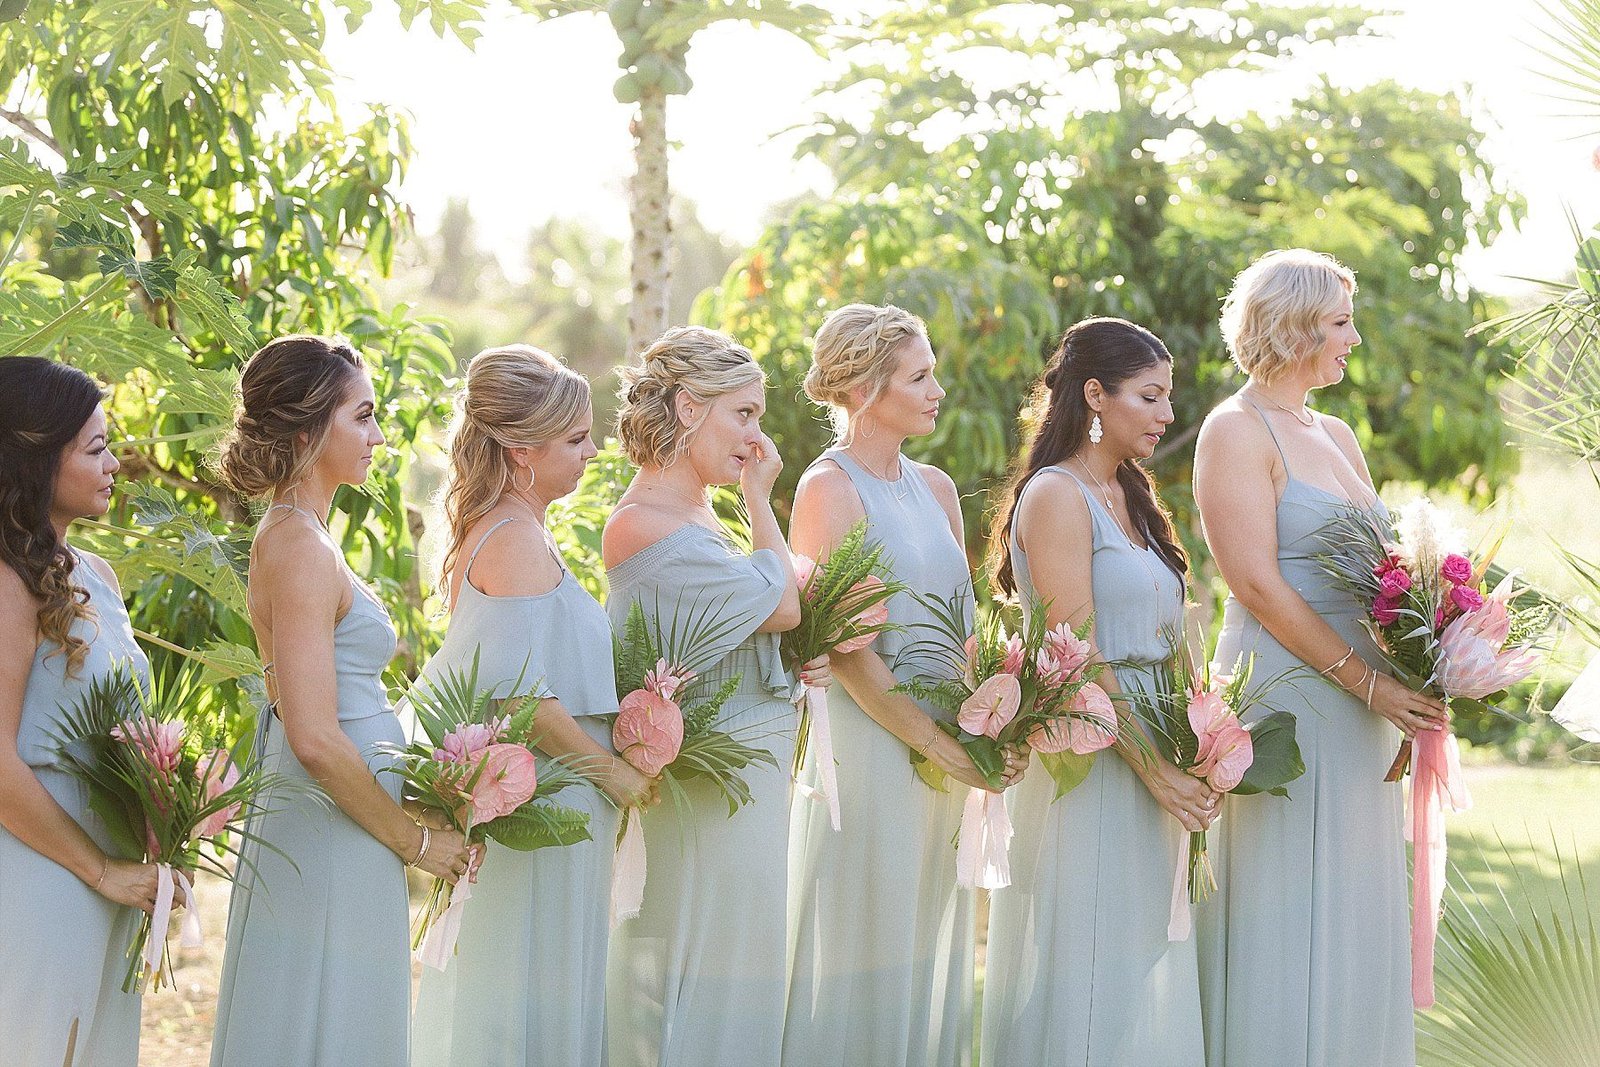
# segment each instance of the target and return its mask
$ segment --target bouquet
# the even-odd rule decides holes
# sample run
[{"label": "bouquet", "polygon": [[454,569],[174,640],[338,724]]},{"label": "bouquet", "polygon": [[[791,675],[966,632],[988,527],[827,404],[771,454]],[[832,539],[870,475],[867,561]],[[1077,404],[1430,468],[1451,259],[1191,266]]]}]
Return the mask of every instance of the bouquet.
[{"label": "bouquet", "polygon": [[[801,624],[782,635],[782,651],[791,669],[833,652],[850,653],[870,646],[879,634],[890,630],[888,600],[907,588],[888,575],[881,544],[867,542],[864,519],[853,526],[821,565],[802,554],[793,557],[801,604]],[[813,790],[800,785],[802,795],[827,802],[833,830],[840,830],[840,810],[825,692],[807,686],[798,734],[793,774],[797,781],[809,741],[814,740],[821,788]]]},{"label": "bouquet", "polygon": [[[613,722],[613,745],[619,755],[647,776],[660,776],[676,804],[687,804],[683,783],[700,778],[714,786],[727,802],[730,817],[753,798],[740,772],[754,764],[778,765],[771,752],[755,747],[712,725],[718,712],[738,688],[742,676],[734,676],[713,690],[688,664],[702,662],[747,620],[722,617],[726,600],[714,604],[682,606],[664,624],[659,611],[652,621],[637,601],[632,604],[614,650],[617,691],[624,694]],[[645,875],[645,854],[642,830],[632,810],[624,811],[612,892],[612,926],[637,915],[642,904]]]},{"label": "bouquet", "polygon": [[[1288,795],[1287,786],[1306,771],[1296,737],[1296,719],[1288,711],[1272,711],[1245,725],[1241,717],[1261,700],[1255,694],[1271,692],[1283,675],[1251,690],[1253,659],[1241,659],[1231,676],[1214,675],[1209,666],[1198,671],[1180,634],[1168,633],[1173,655],[1158,667],[1153,693],[1137,699],[1148,707],[1147,719],[1160,755],[1220,793]],[[1170,941],[1186,941],[1191,929],[1190,905],[1206,898],[1217,887],[1207,854],[1207,832],[1190,832],[1175,875],[1168,933]]]},{"label": "bouquet", "polygon": [[129,966],[121,989],[141,993],[173,982],[167,941],[176,885],[186,911],[181,924],[181,943],[186,949],[200,946],[202,935],[191,888],[193,872],[202,868],[231,881],[235,876],[218,856],[230,854],[249,867],[230,831],[241,841],[259,840],[237,825],[242,810],[270,791],[313,790],[303,781],[261,771],[257,762],[244,771],[234,753],[222,745],[221,722],[200,712],[198,677],[190,670],[147,686],[128,663],[121,663],[91,685],[81,700],[64,712],[57,740],[64,769],[88,786],[90,807],[102,820],[118,856],[158,864],[160,875],[155,912],[143,915],[128,953]]},{"label": "bouquet", "polygon": [[[965,598],[950,602],[924,596],[934,621],[918,625],[934,628],[938,637],[909,647],[907,653],[922,660],[945,655],[947,668],[932,676],[919,676],[895,688],[954,714],[955,722],[939,721],[938,726],[959,741],[979,771],[993,787],[1003,783],[1006,749],[1027,746],[1036,752],[1055,782],[1057,800],[1086,777],[1094,754],[1118,740],[1118,720],[1109,696],[1093,680],[1105,665],[1091,662],[1090,621],[1076,631],[1064,623],[1052,629],[1045,624],[1046,604],[1032,602],[1020,633],[1008,634],[997,612],[981,616],[972,633],[963,638]],[[1008,853],[1011,827],[1001,794],[974,788],[967,798],[958,839],[957,882],[967,887],[999,888],[1010,884]],[[913,764],[929,785],[946,790],[946,776],[918,753],[912,753]],[[947,648],[961,648],[960,659],[950,663]]]},{"label": "bouquet", "polygon": [[[477,656],[468,672],[453,670],[412,690],[406,699],[423,735],[406,746],[385,746],[396,762],[386,771],[401,776],[403,799],[436,814],[473,844],[491,840],[519,852],[568,845],[590,839],[587,813],[551,803],[550,798],[569,786],[584,781],[575,765],[548,758],[541,772],[536,766],[534,724],[536,711],[544,697],[532,692],[506,700],[494,699],[491,689],[479,689]],[[431,886],[414,927],[412,945],[419,961],[443,971],[454,952],[465,904],[472,897],[469,879],[460,879],[453,888],[440,877]]]},{"label": "bouquet", "polygon": [[[1368,627],[1391,669],[1407,685],[1444,699],[1448,706],[1491,711],[1510,685],[1530,675],[1541,661],[1537,646],[1557,614],[1544,598],[1525,597],[1508,573],[1485,593],[1493,549],[1475,559],[1464,550],[1461,535],[1425,497],[1403,508],[1392,532],[1379,527],[1368,512],[1354,512],[1335,520],[1322,533],[1325,550],[1318,558],[1328,577],[1363,603],[1369,616]],[[1408,836],[1423,854],[1414,864],[1413,951],[1413,995],[1418,1008],[1433,1004],[1432,962],[1434,938],[1445,873],[1446,843],[1442,815],[1445,808],[1464,811],[1471,803],[1460,774],[1458,745],[1446,729],[1418,731]],[[1404,739],[1386,780],[1397,781],[1410,764],[1413,742]]]}]

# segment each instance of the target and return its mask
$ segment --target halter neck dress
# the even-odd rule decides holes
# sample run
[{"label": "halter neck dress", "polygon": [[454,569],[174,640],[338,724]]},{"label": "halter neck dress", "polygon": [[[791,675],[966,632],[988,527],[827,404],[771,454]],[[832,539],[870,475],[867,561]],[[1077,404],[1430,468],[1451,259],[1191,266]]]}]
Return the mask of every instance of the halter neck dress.
[{"label": "halter neck dress", "polygon": [[[1229,671],[1240,656],[1255,655],[1254,676],[1264,684],[1291,668],[1307,668],[1268,690],[1256,715],[1278,708],[1294,713],[1306,773],[1288,786],[1289,797],[1229,797],[1212,832],[1212,856],[1219,889],[1200,909],[1201,986],[1209,1067],[1327,1067],[1353,1063],[1367,1067],[1410,1067],[1415,1061],[1402,788],[1383,781],[1401,738],[1399,730],[1291,654],[1236,599],[1228,598],[1215,658],[1218,671]],[[1322,528],[1357,505],[1296,477],[1265,413],[1253,404],[1277,446],[1288,480],[1276,509],[1279,567],[1284,578],[1367,664],[1383,663],[1363,624],[1363,608],[1352,595],[1335,587],[1317,563]],[[1379,500],[1371,507],[1377,520],[1387,524],[1388,514]]]},{"label": "halter neck dress", "polygon": [[[271,848],[247,841],[232,895],[211,1059],[212,1067],[281,1067],[285,1064],[405,1064],[410,987],[408,890],[402,861],[325,797],[310,795],[275,796],[269,793],[251,816],[246,829]],[[350,574],[351,606],[332,631],[338,724],[393,799],[400,800],[400,778],[384,772],[394,761],[380,746],[404,744],[404,735],[380,677],[396,650],[396,634],[386,610],[363,584]],[[267,772],[311,781],[289,746],[274,708],[258,711],[256,745]]]},{"label": "halter neck dress", "polygon": [[[833,830],[826,805],[795,798],[790,825],[790,976],[783,1056],[784,1067],[947,1067],[968,1063],[971,1057],[975,893],[957,887],[953,839],[959,826],[965,789],[935,792],[913,770],[906,745],[872,719],[836,679],[828,691],[841,819],[841,831]],[[889,601],[890,622],[907,628],[884,634],[872,646],[901,681],[927,666],[900,656],[909,644],[929,641],[930,612],[917,594],[963,599],[970,616],[973,594],[967,559],[919,464],[900,457],[901,479],[887,482],[868,471],[842,449],[832,448],[813,463],[833,462],[848,475],[866,513],[868,538],[884,546],[892,575],[911,589]],[[808,756],[800,781],[815,788],[819,783],[817,763]],[[924,705],[937,718],[949,715]]]},{"label": "halter neck dress", "polygon": [[[609,932],[609,893],[619,814],[597,788],[581,782],[556,793],[554,803],[588,813],[591,841],[522,853],[491,842],[463,916],[455,956],[443,972],[424,967],[412,1028],[412,1064],[418,1067],[600,1067],[604,1064],[605,978]],[[422,669],[417,685],[441,681],[453,672],[468,675],[477,659],[477,687],[503,699],[529,694],[558,699],[585,732],[608,751],[611,747],[610,726],[601,716],[617,711],[610,625],[603,609],[562,564],[560,581],[549,591],[535,595],[490,596],[472,585],[472,563],[490,537],[509,523],[531,520],[503,519],[486,530],[469,557],[444,643]]]},{"label": "halter neck dress", "polygon": [[785,934],[789,776],[795,744],[797,689],[782,665],[778,633],[756,632],[780,602],[788,576],[775,552],[763,548],[747,555],[719,534],[691,522],[608,570],[610,593],[606,607],[614,631],[621,633],[633,602],[664,624],[693,605],[721,604],[720,618],[739,620],[733,631],[689,665],[712,692],[736,676],[739,686],[715,719],[716,727],[774,755],[778,766],[752,765],[742,772],[754,798],[731,816],[721,795],[701,779],[685,782],[686,805],[665,799],[641,817],[649,862],[642,911],[613,932],[608,970],[607,1024],[610,1067],[778,1067],[785,996]]},{"label": "halter neck dress", "polygon": [[[138,1059],[141,997],[120,991],[140,913],[136,909],[112,903],[66,869],[0,827],[0,1057],[6,1064],[21,1067],[62,1067],[75,1023],[74,1064],[92,1067],[131,1067]],[[72,583],[87,594],[91,618],[73,620],[69,633],[87,643],[87,655],[76,671],[68,673],[66,657],[57,643],[42,639],[34,652],[24,693],[16,742],[21,759],[60,806],[106,854],[119,857],[99,816],[90,810],[88,786],[64,769],[58,741],[65,713],[81,701],[95,683],[126,664],[148,685],[148,661],[136,642],[123,600],[83,554],[73,550]]]},{"label": "halter neck dress", "polygon": [[[1158,804],[1121,756],[1109,748],[1098,753],[1087,779],[1056,802],[1052,777],[1036,765],[1008,792],[1015,833],[1011,845],[1011,886],[991,892],[982,1036],[983,1063],[1049,1065],[1053,1067],[1203,1067],[1203,1050],[1195,941],[1168,942],[1173,877],[1187,836],[1183,826]],[[1084,495],[1091,518],[1094,642],[1106,661],[1120,661],[1114,672],[1118,688],[1129,696],[1153,694],[1156,666],[1171,656],[1168,633],[1183,631],[1184,584],[1151,546],[1134,546],[1102,501],[1068,469],[1050,465],[1035,474],[1024,494],[1043,477],[1070,477]],[[1010,542],[1016,586],[1025,606],[1036,594],[1028,558],[1012,530]],[[1140,716],[1137,703],[1121,705]]]}]

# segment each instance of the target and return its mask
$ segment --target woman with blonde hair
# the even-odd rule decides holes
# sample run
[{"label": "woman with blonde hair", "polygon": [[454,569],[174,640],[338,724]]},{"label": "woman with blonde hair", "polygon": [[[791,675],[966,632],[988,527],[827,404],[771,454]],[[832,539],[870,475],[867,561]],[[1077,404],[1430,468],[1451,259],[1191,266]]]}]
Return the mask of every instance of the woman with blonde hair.
[{"label": "woman with blonde hair", "polygon": [[269,705],[259,713],[255,749],[269,772],[313,780],[332,803],[304,794],[266,797],[248,824],[249,833],[232,899],[211,1056],[212,1067],[406,1062],[410,982],[406,866],[454,883],[476,859],[457,831],[419,826],[401,807],[398,776],[380,773],[391,764],[382,747],[405,741],[380,676],[395,652],[396,634],[383,605],[351,569],[325,523],[338,487],[363,483],[384,435],[376,423],[374,390],[358,354],[344,341],[304,335],[274,339],[249,359],[240,380],[241,406],[219,462],[223,480],[240,495],[270,501],[251,549],[247,602],[266,676]]},{"label": "woman with blonde hair", "polygon": [[1230,671],[1238,658],[1253,655],[1255,677],[1269,680],[1296,669],[1257,705],[1294,712],[1307,773],[1289,786],[1289,802],[1270,797],[1229,798],[1212,845],[1220,889],[1203,908],[1200,934],[1202,997],[1209,1067],[1313,1067],[1336,1064],[1407,1067],[1415,1062],[1401,786],[1384,780],[1401,736],[1442,727],[1445,708],[1385,673],[1355,597],[1334,587],[1316,562],[1325,525],[1355,508],[1387,521],[1354,433],[1340,419],[1308,408],[1310,392],[1340,383],[1359,335],[1354,325],[1355,276],[1329,255],[1294,248],[1268,253],[1239,275],[1222,308],[1223,338],[1249,382],[1208,416],[1196,446],[1195,491],[1208,545],[1231,591],[1216,652],[1218,670]]},{"label": "woman with blonde hair", "polygon": [[[784,1007],[788,792],[796,724],[795,685],[781,662],[779,635],[800,622],[800,604],[792,564],[769,499],[783,462],[759,424],[765,408],[765,377],[747,349],[724,335],[698,326],[670,329],[623,371],[619,431],[627,455],[640,469],[606,525],[602,547],[611,589],[606,610],[619,633],[634,603],[665,628],[676,614],[715,604],[723,624],[721,637],[686,665],[713,689],[737,678],[735,692],[717,713],[716,727],[773,756],[773,765],[753,763],[742,770],[752,799],[731,815],[721,794],[701,779],[683,782],[684,804],[664,805],[643,816],[649,870],[642,912],[614,932],[608,982],[608,1048],[611,1067],[776,1067],[779,1061]],[[746,553],[730,541],[709,500],[710,487],[738,482],[749,517],[753,551]],[[804,665],[802,676],[809,684],[827,685],[826,659]]]},{"label": "woman with blonde hair", "polygon": [[[894,577],[911,588],[889,602],[890,620],[899,627],[866,648],[832,657],[839,682],[828,693],[841,830],[835,832],[827,805],[796,800],[791,818],[790,981],[782,1060],[787,1067],[838,1067],[858,1063],[928,1067],[966,1063],[971,1050],[974,892],[957,888],[954,839],[966,790],[935,791],[911,768],[912,753],[926,759],[963,786],[991,789],[955,739],[939,728],[941,711],[891,690],[930,665],[901,656],[908,646],[928,641],[917,625],[933,618],[918,596],[963,600],[970,617],[973,595],[957,489],[946,472],[902,455],[904,441],[933,432],[944,391],[935,375],[935,357],[922,321],[898,307],[851,304],[831,312],[817,333],[805,393],[833,414],[838,442],[812,463],[799,482],[791,526],[793,550],[821,560],[863,519],[870,539],[882,545]],[[817,761],[809,757],[801,778],[812,795],[824,787]]]},{"label": "woman with blonde hair", "polygon": [[513,1063],[536,1067],[599,1067],[604,1061],[604,1004],[612,862],[620,808],[651,803],[655,783],[613,754],[606,715],[617,712],[610,625],[602,608],[571,574],[545,525],[549,506],[574,490],[594,455],[589,383],[553,355],[521,344],[484,350],[470,361],[449,448],[450,466],[444,496],[448,532],[442,585],[452,609],[447,637],[417,679],[422,688],[477,671],[477,687],[499,699],[538,696],[534,727],[542,754],[560,759],[592,780],[594,788],[568,788],[557,802],[588,814],[591,840],[543,851],[519,852],[494,845],[462,919],[456,953],[443,971],[424,970],[415,1017],[412,1064],[467,1067]]},{"label": "woman with blonde hair", "polygon": [[6,1063],[26,1067],[60,1067],[63,1063],[115,1067],[138,1062],[141,997],[119,990],[140,911],[153,911],[161,876],[157,866],[119,855],[81,780],[66,771],[56,738],[64,726],[62,716],[121,665],[147,676],[147,658],[136,643],[114,574],[104,560],[67,543],[71,523],[107,513],[119,464],[111,449],[100,387],[86,374],[64,364],[36,357],[0,358],[0,1042]]}]

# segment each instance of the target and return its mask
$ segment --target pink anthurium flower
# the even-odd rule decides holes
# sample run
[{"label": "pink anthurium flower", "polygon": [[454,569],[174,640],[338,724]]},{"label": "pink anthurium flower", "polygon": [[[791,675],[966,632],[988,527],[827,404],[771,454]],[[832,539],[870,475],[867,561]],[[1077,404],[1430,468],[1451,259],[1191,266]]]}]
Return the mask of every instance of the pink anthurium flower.
[{"label": "pink anthurium flower", "polygon": [[536,760],[534,754],[521,744],[496,743],[488,746],[483,753],[481,769],[471,791],[470,799],[475,823],[481,824],[511,813],[532,799],[537,787]]},{"label": "pink anthurium flower", "polygon": [[642,772],[651,776],[657,775],[677,758],[684,738],[684,724],[681,708],[669,698],[644,688],[628,694],[622,701],[613,729],[613,746],[622,757]]},{"label": "pink anthurium flower", "polygon": [[968,733],[996,738],[1016,716],[1021,705],[1021,690],[1019,680],[1011,673],[1000,673],[986,680],[962,704],[958,714],[958,725]]}]

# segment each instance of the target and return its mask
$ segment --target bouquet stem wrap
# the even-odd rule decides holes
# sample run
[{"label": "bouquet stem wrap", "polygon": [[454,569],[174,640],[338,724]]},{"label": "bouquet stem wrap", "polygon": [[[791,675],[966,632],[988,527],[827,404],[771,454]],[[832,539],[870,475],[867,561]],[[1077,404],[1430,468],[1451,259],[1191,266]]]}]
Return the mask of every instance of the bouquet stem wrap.
[{"label": "bouquet stem wrap", "polygon": [[1454,735],[1444,730],[1426,730],[1416,733],[1410,817],[1406,825],[1407,836],[1414,844],[1412,939],[1412,989],[1415,1008],[1430,1008],[1435,1002],[1433,971],[1435,942],[1446,871],[1447,841],[1443,816],[1445,808],[1458,813],[1472,806],[1459,763],[1459,746]]},{"label": "bouquet stem wrap", "polygon": [[472,896],[470,880],[464,876],[451,889],[448,906],[440,916],[429,925],[423,941],[416,953],[416,958],[425,965],[439,971],[444,971],[454,954],[466,903]]},{"label": "bouquet stem wrap", "polygon": [[809,800],[826,802],[832,828],[837,833],[841,828],[840,805],[837,784],[837,776],[828,710],[827,691],[821,688],[806,686],[803,695],[808,722],[807,746],[818,768],[819,784],[814,788],[796,782],[797,790]]},{"label": "bouquet stem wrap", "polygon": [[957,885],[966,888],[998,889],[1010,886],[1009,846],[1013,831],[1003,794],[974,788],[970,790],[964,806],[957,847]]},{"label": "bouquet stem wrap", "polygon": [[180,928],[180,945],[185,948],[199,948],[203,943],[203,936],[188,876],[167,864],[158,864],[158,888],[155,909],[150,920],[150,929],[144,950],[144,969],[146,975],[155,975],[159,970],[165,950],[175,894],[174,885],[175,879],[181,891],[185,912]]},{"label": "bouquet stem wrap", "polygon": [[610,925],[613,930],[626,921],[639,915],[641,911],[646,880],[646,853],[641,813],[631,808],[624,811],[624,828],[615,854],[610,899]]}]

